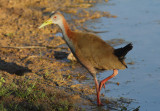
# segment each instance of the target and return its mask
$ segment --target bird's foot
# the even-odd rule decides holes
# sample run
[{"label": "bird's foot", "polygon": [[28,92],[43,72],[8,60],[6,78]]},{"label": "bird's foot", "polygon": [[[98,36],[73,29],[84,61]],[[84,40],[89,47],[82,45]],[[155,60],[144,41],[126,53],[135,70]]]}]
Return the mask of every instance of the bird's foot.
[{"label": "bird's foot", "polygon": [[97,101],[97,105],[100,106],[105,106],[101,103],[100,99],[98,100]]},{"label": "bird's foot", "polygon": [[105,106],[101,103],[98,103],[98,106]]},{"label": "bird's foot", "polygon": [[99,87],[99,91],[101,91],[101,88],[104,87],[105,89],[105,82],[101,81]]}]

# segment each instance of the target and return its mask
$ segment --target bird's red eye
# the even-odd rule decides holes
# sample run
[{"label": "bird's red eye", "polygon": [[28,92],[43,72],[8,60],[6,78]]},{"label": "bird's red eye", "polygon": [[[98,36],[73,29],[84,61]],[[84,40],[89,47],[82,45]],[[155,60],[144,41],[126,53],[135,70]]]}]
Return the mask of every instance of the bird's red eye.
[{"label": "bird's red eye", "polygon": [[58,16],[54,16],[54,19],[58,18],[56,17]]}]

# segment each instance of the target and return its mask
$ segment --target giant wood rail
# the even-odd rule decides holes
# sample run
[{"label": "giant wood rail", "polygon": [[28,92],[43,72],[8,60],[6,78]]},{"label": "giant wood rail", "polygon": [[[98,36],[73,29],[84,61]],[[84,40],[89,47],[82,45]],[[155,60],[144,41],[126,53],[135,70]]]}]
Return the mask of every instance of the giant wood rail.
[{"label": "giant wood rail", "polygon": [[[39,28],[41,28],[47,25],[52,24],[57,24],[61,29],[63,34],[63,38],[73,54],[76,58],[90,73],[93,76],[96,88],[97,96],[97,105],[102,105],[101,101],[100,100],[100,92],[103,85],[105,88],[105,82],[117,75],[119,69],[125,69],[128,67],[127,66],[124,60],[125,58],[125,56],[132,48],[133,47],[131,43],[122,48],[115,49],[108,44],[97,36],[98,35],[92,34],[94,33],[82,32],[72,31],[69,26],[66,20],[62,14],[58,11],[55,11],[54,13],[53,11],[49,19],[40,26]],[[96,76],[97,70],[95,69],[113,70],[113,74],[100,82],[100,85],[98,82]]]}]

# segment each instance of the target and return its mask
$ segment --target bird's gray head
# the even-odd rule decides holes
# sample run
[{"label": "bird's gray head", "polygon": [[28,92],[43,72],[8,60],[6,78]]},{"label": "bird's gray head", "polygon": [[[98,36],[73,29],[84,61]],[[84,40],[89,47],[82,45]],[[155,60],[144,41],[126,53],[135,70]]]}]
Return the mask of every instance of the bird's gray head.
[{"label": "bird's gray head", "polygon": [[47,25],[52,24],[56,24],[60,26],[63,24],[63,20],[64,18],[62,14],[58,11],[53,11],[51,14],[49,19],[42,24],[39,28],[41,28]]}]

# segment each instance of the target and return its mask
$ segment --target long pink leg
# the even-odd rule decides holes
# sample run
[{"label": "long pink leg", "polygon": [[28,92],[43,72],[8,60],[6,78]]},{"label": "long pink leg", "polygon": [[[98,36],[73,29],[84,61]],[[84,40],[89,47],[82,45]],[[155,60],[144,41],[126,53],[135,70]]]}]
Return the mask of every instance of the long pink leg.
[{"label": "long pink leg", "polygon": [[99,89],[99,94],[103,85],[104,87],[105,89],[105,82],[106,82],[110,79],[114,77],[118,74],[118,70],[116,69],[114,69],[113,72],[113,74],[100,82]]},{"label": "long pink leg", "polygon": [[99,106],[103,105],[102,104],[100,100],[100,97],[99,84],[96,77],[94,77],[95,84],[96,88],[97,98],[97,105]]}]

